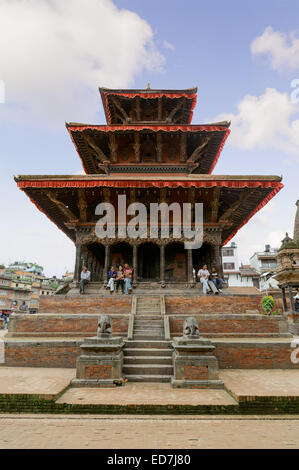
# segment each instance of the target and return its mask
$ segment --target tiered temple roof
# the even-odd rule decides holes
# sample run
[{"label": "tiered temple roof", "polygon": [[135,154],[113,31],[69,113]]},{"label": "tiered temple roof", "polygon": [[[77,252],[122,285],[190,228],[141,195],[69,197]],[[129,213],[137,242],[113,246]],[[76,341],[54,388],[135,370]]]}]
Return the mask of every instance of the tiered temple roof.
[{"label": "tiered temple roof", "polygon": [[204,224],[221,228],[221,241],[224,245],[235,235],[238,230],[282,188],[281,178],[277,176],[242,176],[210,175],[219,157],[225,141],[229,134],[229,122],[225,122],[201,125],[191,125],[192,114],[196,101],[197,89],[177,90],[116,90],[101,88],[100,91],[106,115],[107,125],[96,125],[69,123],[67,127],[82,162],[86,175],[80,176],[47,175],[43,176],[22,175],[16,178],[17,185],[31,198],[29,199],[75,242],[75,233],[72,224],[95,225],[95,206],[102,200],[107,200],[107,188],[109,192],[109,201],[115,201],[118,193],[127,194],[130,200],[136,197],[136,190],[140,201],[152,202],[162,200],[185,202],[203,202],[205,214]]}]

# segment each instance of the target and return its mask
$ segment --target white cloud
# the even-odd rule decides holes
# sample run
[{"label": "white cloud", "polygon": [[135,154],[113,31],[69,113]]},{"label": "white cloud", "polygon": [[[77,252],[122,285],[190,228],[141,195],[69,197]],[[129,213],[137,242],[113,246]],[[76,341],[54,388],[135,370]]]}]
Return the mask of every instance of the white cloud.
[{"label": "white cloud", "polygon": [[260,37],[255,38],[251,45],[251,51],[254,56],[261,54],[267,56],[270,60],[272,68],[276,70],[282,70],[287,69],[294,70],[299,69],[299,38],[296,38],[294,33],[290,33],[289,37],[285,34],[281,32],[273,30],[271,26],[268,26]]},{"label": "white cloud", "polygon": [[161,71],[165,59],[155,46],[153,31],[148,23],[133,12],[118,9],[111,0],[15,0],[0,0],[0,79],[4,80],[6,87],[6,99],[8,106],[1,107],[1,113],[9,112],[5,117],[11,118],[13,114],[10,107],[14,104],[20,105],[21,109],[42,118],[60,118],[64,120],[82,121],[92,117],[100,107],[97,86],[116,87],[126,87],[131,85],[134,79],[142,70]]},{"label": "white cloud", "polygon": [[237,105],[238,110],[238,114],[228,113],[219,115],[214,119],[215,121],[227,119],[232,121],[231,126],[232,131],[228,141],[231,145],[241,149],[249,150],[255,148],[269,149],[274,148],[282,150],[290,154],[298,156],[299,140],[299,118],[295,119],[292,117],[299,112],[299,106],[291,102],[287,93],[281,93],[275,89],[271,88],[267,88],[265,92],[260,96],[246,95],[241,102]]}]

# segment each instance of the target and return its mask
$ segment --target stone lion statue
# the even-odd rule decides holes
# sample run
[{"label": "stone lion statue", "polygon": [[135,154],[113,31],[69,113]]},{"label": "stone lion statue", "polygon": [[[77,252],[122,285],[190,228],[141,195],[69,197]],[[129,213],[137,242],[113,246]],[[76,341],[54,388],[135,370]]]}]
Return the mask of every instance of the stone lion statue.
[{"label": "stone lion statue", "polygon": [[112,333],[112,320],[110,316],[108,315],[101,315],[98,320],[98,326],[97,335],[98,337],[104,335],[111,335]]},{"label": "stone lion statue", "polygon": [[193,317],[187,317],[184,322],[184,327],[183,332],[184,336],[188,337],[191,336],[200,336],[200,332],[199,332],[197,320]]}]

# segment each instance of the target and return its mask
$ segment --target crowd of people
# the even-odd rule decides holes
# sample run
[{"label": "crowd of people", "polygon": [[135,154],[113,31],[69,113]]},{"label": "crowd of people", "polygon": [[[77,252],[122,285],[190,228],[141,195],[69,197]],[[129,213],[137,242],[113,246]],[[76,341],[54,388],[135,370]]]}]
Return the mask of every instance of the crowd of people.
[{"label": "crowd of people", "polygon": [[[111,294],[115,292],[120,292],[124,294],[130,294],[132,290],[133,267],[132,269],[128,264],[124,264],[124,266],[120,265],[116,268],[113,266],[111,266],[108,272],[108,282],[105,288],[109,289]],[[85,265],[81,273],[80,284],[80,294],[84,294],[86,284],[90,281],[91,274]]]},{"label": "crowd of people", "polygon": [[[106,288],[109,289],[111,294],[119,291],[124,294],[130,294],[132,290],[133,269],[128,264],[124,264],[124,266],[120,265],[116,268],[112,265],[108,272],[108,280]],[[197,279],[202,283],[203,289],[203,293],[206,294],[211,291],[217,294],[222,291],[223,280],[218,273],[216,268],[212,266],[211,272],[208,271],[206,263],[198,272],[196,277],[196,272],[193,268],[193,275],[195,280]],[[81,273],[80,284],[80,294],[84,294],[85,285],[91,280],[91,273],[85,265]],[[211,286],[211,281],[215,287]]]}]

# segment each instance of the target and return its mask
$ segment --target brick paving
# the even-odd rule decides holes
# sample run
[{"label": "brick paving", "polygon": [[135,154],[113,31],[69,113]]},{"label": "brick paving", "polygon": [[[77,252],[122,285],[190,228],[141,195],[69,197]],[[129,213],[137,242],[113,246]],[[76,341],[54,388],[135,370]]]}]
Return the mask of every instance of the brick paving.
[{"label": "brick paving", "polygon": [[74,369],[56,369],[40,368],[0,367],[0,394],[29,394],[42,396],[45,398],[55,396],[65,388],[66,388],[75,374]]},{"label": "brick paving", "polygon": [[128,383],[125,387],[121,387],[113,389],[99,388],[73,388],[66,391],[56,403],[78,404],[83,405],[88,404],[99,405],[97,404],[122,405],[189,405],[193,406],[204,405],[237,405],[237,402],[224,390],[172,389],[169,383]]},{"label": "brick paving", "polygon": [[269,417],[260,419],[256,417],[247,418],[233,417],[219,418],[207,416],[195,417],[183,416],[179,417],[143,416],[134,417],[92,416],[87,417],[77,416],[14,416],[0,415],[0,449],[34,449],[63,448],[74,449],[78,448],[89,449],[174,449],[179,448],[190,449],[204,448],[208,449],[221,448],[248,448],[299,449],[299,420],[288,417]]},{"label": "brick paving", "polygon": [[236,369],[234,370],[220,370],[220,376],[226,386],[238,399],[242,397],[266,397],[264,396],[273,397],[299,397],[299,370],[266,369],[262,370],[258,369],[254,370]]}]

